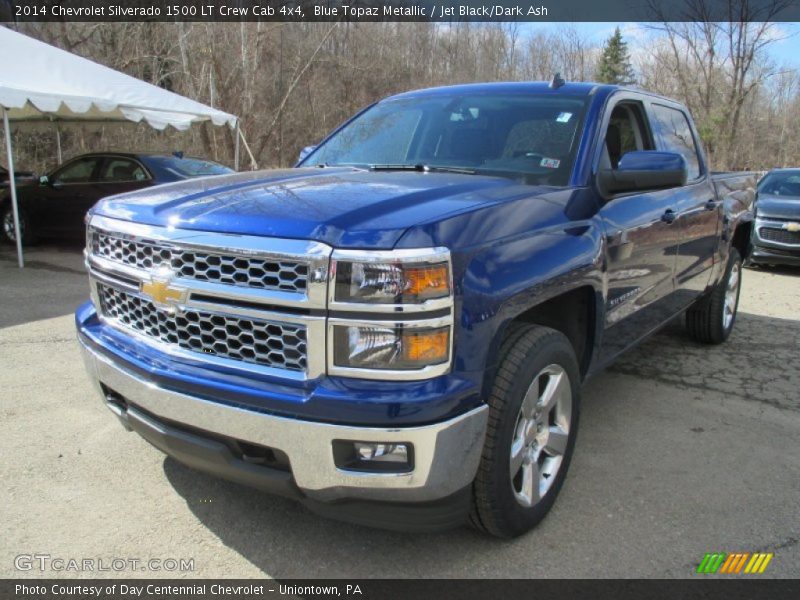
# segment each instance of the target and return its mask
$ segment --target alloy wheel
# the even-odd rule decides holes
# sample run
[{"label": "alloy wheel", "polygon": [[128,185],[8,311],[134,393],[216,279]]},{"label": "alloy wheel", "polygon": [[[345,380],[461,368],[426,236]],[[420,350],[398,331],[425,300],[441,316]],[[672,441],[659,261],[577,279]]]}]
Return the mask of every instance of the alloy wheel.
[{"label": "alloy wheel", "polygon": [[541,370],[533,380],[524,397],[516,423],[511,445],[509,466],[512,488],[517,502],[524,507],[530,507],[536,504],[550,489],[562,464],[568,441],[572,411],[572,393],[569,378],[561,366],[554,363]]},{"label": "alloy wheel", "polygon": [[[11,241],[16,241],[16,233],[14,223],[14,219],[12,210],[7,210],[3,216],[2,225],[5,236]],[[20,231],[24,240],[24,221],[20,218]]]},{"label": "alloy wheel", "polygon": [[725,293],[723,313],[723,326],[726,331],[731,327],[736,313],[739,289],[740,281],[740,264],[738,261],[733,264],[727,281]]}]

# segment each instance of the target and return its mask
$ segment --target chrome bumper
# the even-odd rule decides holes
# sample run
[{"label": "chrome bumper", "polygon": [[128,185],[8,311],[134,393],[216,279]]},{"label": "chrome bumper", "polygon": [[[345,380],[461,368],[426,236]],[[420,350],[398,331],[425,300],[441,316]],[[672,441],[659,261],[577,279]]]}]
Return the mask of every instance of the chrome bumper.
[{"label": "chrome bumper", "polygon": [[[306,497],[323,502],[345,499],[356,499],[399,502],[426,502],[446,497],[468,486],[476,473],[483,445],[489,408],[484,405],[448,421],[419,427],[387,428],[347,426],[305,421],[264,414],[217,403],[161,388],[121,368],[81,343],[82,352],[88,373],[104,401],[101,383],[156,417],[215,434],[280,450],[288,456],[294,483]],[[332,444],[334,440],[410,443],[414,449],[414,469],[404,473],[366,473],[339,469],[334,462]],[[118,409],[109,403],[109,407],[116,413]]]}]

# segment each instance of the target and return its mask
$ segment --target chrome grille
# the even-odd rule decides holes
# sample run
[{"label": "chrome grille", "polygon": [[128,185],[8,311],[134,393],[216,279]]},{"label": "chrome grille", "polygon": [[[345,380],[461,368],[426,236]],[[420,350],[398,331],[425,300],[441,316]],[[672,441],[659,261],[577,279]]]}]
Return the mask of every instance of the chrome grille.
[{"label": "chrome grille", "polygon": [[766,227],[761,227],[759,230],[759,236],[764,240],[793,245],[800,245],[800,232],[796,231],[790,231],[782,228]]},{"label": "chrome grille", "polygon": [[307,351],[306,328],[301,325],[222,315],[193,309],[174,314],[158,309],[148,300],[103,284],[97,284],[97,291],[103,316],[139,333],[164,343],[202,354],[295,371],[305,371],[307,367]]},{"label": "chrome grille", "polygon": [[180,277],[202,281],[262,289],[306,293],[309,269],[306,263],[288,260],[274,260],[256,257],[216,253],[184,248],[174,244],[140,238],[131,239],[114,235],[94,229],[91,236],[91,251],[95,255],[120,264],[147,270],[162,265],[168,266]]}]

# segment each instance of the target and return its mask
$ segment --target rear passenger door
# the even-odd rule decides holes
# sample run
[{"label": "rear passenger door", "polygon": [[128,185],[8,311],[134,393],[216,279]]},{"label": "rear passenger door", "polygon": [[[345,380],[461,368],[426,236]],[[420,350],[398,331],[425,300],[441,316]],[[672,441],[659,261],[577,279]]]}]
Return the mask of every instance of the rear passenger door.
[{"label": "rear passenger door", "polygon": [[[607,290],[604,333],[601,345],[601,361],[609,361],[675,314],[674,282],[673,278],[675,258],[680,235],[671,214],[675,209],[675,190],[670,189],[639,192],[627,192],[606,198],[600,212],[606,231]],[[656,149],[643,101],[622,98],[612,108],[604,123],[605,146],[599,159],[598,169],[616,169],[620,158],[629,151]]]},{"label": "rear passenger door", "polygon": [[686,186],[672,190],[674,209],[677,217],[674,226],[680,233],[680,242],[677,248],[675,267],[675,283],[679,308],[685,308],[704,291],[709,282],[719,237],[723,208],[717,200],[706,166],[703,162],[696,133],[691,126],[691,121],[682,108],[676,105],[670,106],[654,100],[649,107],[650,118],[659,150],[678,153],[685,158],[688,169],[688,177]]}]

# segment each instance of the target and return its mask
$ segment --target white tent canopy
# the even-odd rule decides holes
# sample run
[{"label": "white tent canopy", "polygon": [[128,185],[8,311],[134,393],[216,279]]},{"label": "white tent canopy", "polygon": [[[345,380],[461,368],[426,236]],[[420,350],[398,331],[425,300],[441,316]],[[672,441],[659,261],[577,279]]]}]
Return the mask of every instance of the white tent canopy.
[{"label": "white tent canopy", "polygon": [[6,58],[0,65],[0,104],[8,109],[10,120],[50,120],[50,116],[67,120],[103,120],[139,122],[143,120],[156,129],[162,130],[168,126],[184,131],[193,123],[209,121],[218,126],[227,124],[234,129],[238,117],[210,107],[5,28],[0,26],[0,45]]},{"label": "white tent canopy", "polygon": [[[13,174],[13,160],[8,122],[63,121],[79,122],[113,121],[145,122],[155,129],[162,130],[170,126],[178,130],[187,130],[193,123],[210,122],[218,126],[227,125],[236,130],[236,161],[238,164],[238,120],[236,116],[223,112],[31,38],[0,26],[0,46],[6,59],[0,62],[0,106],[3,112],[9,171]],[[23,266],[14,177],[9,177],[14,216],[19,263]]]}]

